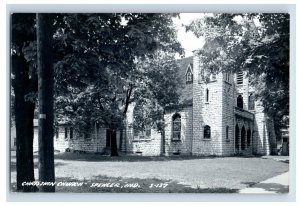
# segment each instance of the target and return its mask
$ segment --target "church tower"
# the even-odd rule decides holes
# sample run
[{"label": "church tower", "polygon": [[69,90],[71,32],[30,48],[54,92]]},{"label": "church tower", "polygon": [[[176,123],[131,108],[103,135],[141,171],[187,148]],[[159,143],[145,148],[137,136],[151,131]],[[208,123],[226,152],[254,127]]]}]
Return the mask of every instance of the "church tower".
[{"label": "church tower", "polygon": [[233,134],[233,94],[232,75],[228,73],[220,73],[216,74],[212,73],[207,69],[203,67],[202,57],[197,50],[194,54],[194,58],[193,62],[194,68],[193,95],[193,130],[192,153],[196,155],[229,155],[233,150],[233,142],[232,138]]}]

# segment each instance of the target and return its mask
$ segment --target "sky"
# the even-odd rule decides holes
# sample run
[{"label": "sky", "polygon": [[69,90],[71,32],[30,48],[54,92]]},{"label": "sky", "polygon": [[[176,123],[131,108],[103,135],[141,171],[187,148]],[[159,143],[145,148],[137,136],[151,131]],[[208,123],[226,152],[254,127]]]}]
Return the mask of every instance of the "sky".
[{"label": "sky", "polygon": [[185,57],[188,57],[193,55],[192,51],[199,49],[204,45],[204,38],[198,38],[191,32],[186,32],[184,26],[181,25],[188,25],[192,20],[200,18],[204,16],[204,13],[181,13],[180,15],[180,19],[176,18],[173,19],[174,24],[175,24],[178,31],[177,36],[178,34],[178,39],[182,45],[185,51]]}]

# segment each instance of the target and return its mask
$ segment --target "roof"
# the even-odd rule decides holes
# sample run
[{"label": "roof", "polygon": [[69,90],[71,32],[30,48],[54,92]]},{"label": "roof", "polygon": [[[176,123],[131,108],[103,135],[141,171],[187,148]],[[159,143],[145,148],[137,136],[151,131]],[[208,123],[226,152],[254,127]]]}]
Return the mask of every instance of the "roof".
[{"label": "roof", "polygon": [[178,74],[182,79],[182,84],[183,89],[181,89],[180,93],[181,93],[179,102],[182,104],[192,105],[193,95],[193,85],[192,83],[188,84],[186,84],[186,74],[188,66],[191,65],[193,71],[193,56],[190,57],[188,57],[181,59],[177,60],[179,67],[180,68]]}]

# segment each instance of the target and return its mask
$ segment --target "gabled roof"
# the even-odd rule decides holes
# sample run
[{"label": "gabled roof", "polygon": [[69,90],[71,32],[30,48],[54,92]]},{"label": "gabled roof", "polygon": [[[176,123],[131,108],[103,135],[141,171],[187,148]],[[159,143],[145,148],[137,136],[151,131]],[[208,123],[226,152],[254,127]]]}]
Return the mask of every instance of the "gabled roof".
[{"label": "gabled roof", "polygon": [[178,74],[182,79],[182,84],[183,89],[181,89],[180,94],[181,92],[180,100],[180,104],[186,105],[190,105],[192,104],[193,96],[193,84],[186,84],[186,73],[189,65],[191,65],[192,71],[193,69],[193,56],[189,57],[177,60],[177,62],[180,68]]}]

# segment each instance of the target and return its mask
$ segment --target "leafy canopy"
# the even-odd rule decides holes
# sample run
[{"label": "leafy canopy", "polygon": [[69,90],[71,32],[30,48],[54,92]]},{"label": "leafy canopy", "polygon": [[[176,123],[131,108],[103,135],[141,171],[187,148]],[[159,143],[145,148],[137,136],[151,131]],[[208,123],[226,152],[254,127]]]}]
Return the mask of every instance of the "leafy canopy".
[{"label": "leafy canopy", "polygon": [[[175,29],[172,24],[172,18],[177,14],[64,14],[59,17],[55,23],[57,27],[54,37],[55,41],[55,48],[57,61],[55,65],[56,72],[57,98],[57,104],[58,118],[62,119],[66,117],[74,124],[87,128],[89,127],[89,122],[96,121],[107,127],[114,129],[122,127],[124,118],[128,109],[128,106],[131,102],[143,97],[140,90],[151,91],[152,95],[147,97],[149,99],[154,97],[162,105],[167,104],[173,101],[172,99],[164,99],[161,90],[165,88],[164,85],[168,79],[168,73],[166,76],[166,70],[171,68],[162,63],[158,64],[155,61],[159,54],[163,54],[160,59],[170,63],[170,59],[174,59],[175,53],[182,53],[182,49],[177,39]],[[174,88],[167,91],[177,91]],[[165,71],[161,71],[157,68],[159,68]]]},{"label": "leafy canopy", "polygon": [[290,21],[289,14],[281,13],[272,13],[270,14],[219,14],[207,15],[203,18],[194,21],[185,28],[191,31],[197,36],[204,36],[207,42],[203,49],[199,51],[203,58],[203,64],[213,72],[230,71],[235,73],[243,70],[249,72],[251,82],[255,89],[257,96],[262,102],[266,111],[270,117],[274,118],[275,122],[275,127],[287,126],[286,121],[282,121],[289,115],[289,28]]}]

